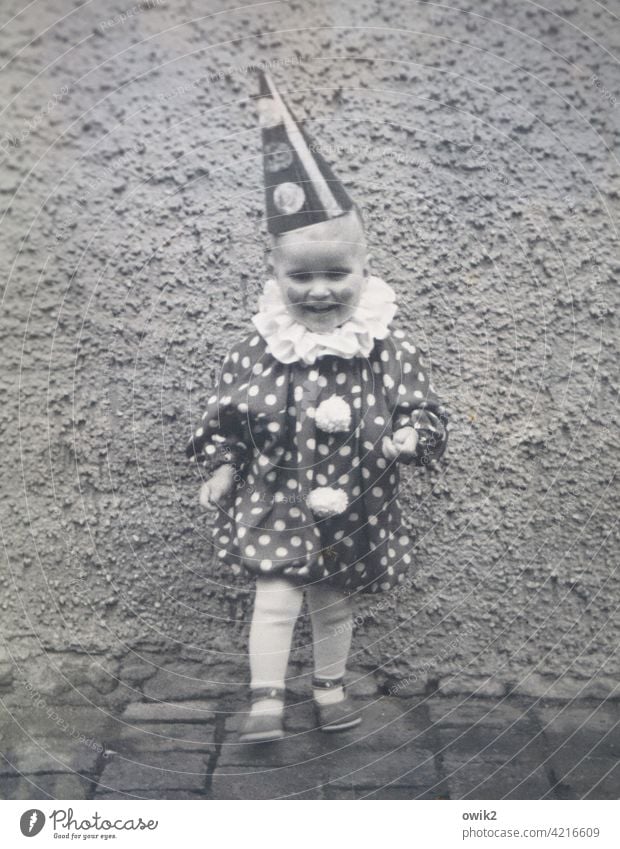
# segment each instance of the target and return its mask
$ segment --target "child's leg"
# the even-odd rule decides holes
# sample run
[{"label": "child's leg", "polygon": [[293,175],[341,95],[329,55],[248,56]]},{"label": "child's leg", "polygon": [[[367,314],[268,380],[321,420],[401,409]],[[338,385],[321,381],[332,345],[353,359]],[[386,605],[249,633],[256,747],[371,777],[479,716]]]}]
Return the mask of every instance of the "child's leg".
[{"label": "child's leg", "polygon": [[[348,596],[324,584],[314,584],[307,589],[307,599],[311,617],[313,631],[314,677],[317,682],[322,682],[324,687],[314,687],[314,699],[321,704],[329,704],[344,700],[344,690],[341,680],[344,676],[352,638],[352,606]],[[334,686],[329,686],[334,681]]]},{"label": "child's leg", "polygon": [[[254,609],[249,639],[249,649],[251,676],[251,689],[266,688],[274,688],[283,689],[295,623],[300,612],[303,599],[302,588],[280,578],[257,578]],[[281,711],[283,707],[282,700],[266,698],[253,704],[252,713]]]}]

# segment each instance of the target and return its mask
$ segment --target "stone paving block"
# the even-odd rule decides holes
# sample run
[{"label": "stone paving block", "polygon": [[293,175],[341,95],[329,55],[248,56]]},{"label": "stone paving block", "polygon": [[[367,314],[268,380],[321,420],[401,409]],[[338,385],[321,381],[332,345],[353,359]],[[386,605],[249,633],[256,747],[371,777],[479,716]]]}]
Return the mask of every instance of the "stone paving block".
[{"label": "stone paving block", "polygon": [[30,736],[36,739],[59,738],[78,741],[80,737],[100,741],[105,735],[107,730],[114,721],[113,715],[108,711],[95,705],[79,706],[45,704],[38,706],[30,705],[15,712],[15,716],[5,713],[0,724],[0,749],[8,748],[11,743]]},{"label": "stone paving block", "polygon": [[474,755],[499,761],[505,761],[515,757],[534,757],[540,765],[546,758],[545,740],[535,724],[524,720],[509,724],[502,728],[495,726],[487,726],[481,723],[472,726],[456,727],[439,727],[437,753],[442,756],[449,752],[461,752],[466,755]]},{"label": "stone paving block", "polygon": [[614,703],[567,703],[542,706],[536,710],[544,734],[553,749],[566,743],[572,748],[589,750],[594,747],[607,752],[610,757],[620,758],[620,706]]},{"label": "stone paving block", "polygon": [[217,708],[214,702],[201,700],[193,700],[174,703],[160,702],[135,702],[127,706],[122,715],[122,719],[131,722],[164,722],[199,723],[214,722],[216,715]]},{"label": "stone paving block", "polygon": [[365,707],[363,725],[358,732],[359,745],[354,757],[345,753],[347,762],[352,769],[347,777],[335,779],[336,786],[341,786],[351,781],[358,787],[371,787],[380,788],[388,784],[410,787],[423,794],[438,781],[433,753],[435,734],[429,723],[428,711],[422,699],[407,700],[384,697]]},{"label": "stone paving block", "polygon": [[507,761],[490,756],[472,754],[469,758],[465,753],[451,751],[444,756],[442,773],[451,799],[543,799],[550,790],[551,786],[544,769],[534,758],[524,758]]},{"label": "stone paving block", "polygon": [[333,758],[327,787],[381,788],[387,786],[398,787],[417,788],[418,792],[424,792],[437,785],[439,778],[436,768],[433,752],[408,741],[400,740],[398,748],[389,749],[382,753],[372,749],[364,748],[352,753],[341,752],[338,756]]},{"label": "stone paving block", "polygon": [[546,699],[558,699],[563,701],[588,699],[592,698],[603,700],[611,698],[618,699],[619,691],[617,678],[604,675],[598,675],[593,679],[585,678],[578,678],[565,674],[559,676],[543,675],[536,672],[520,679],[517,683],[513,692],[528,696]]},{"label": "stone paving block", "polygon": [[433,752],[433,735],[429,727],[428,712],[420,701],[407,702],[401,699],[382,697],[371,703],[366,703],[363,724],[357,732],[357,744],[334,754],[330,777],[330,786],[343,788],[352,785],[356,788],[382,788],[388,785],[415,788],[417,793],[424,792],[437,783],[438,779]]},{"label": "stone paving block", "polygon": [[436,751],[442,766],[442,787],[446,788],[451,798],[530,799],[542,798],[551,788],[547,773],[545,742],[530,702],[515,700],[490,701],[485,699],[470,699],[440,698],[431,701],[429,710],[439,736]]},{"label": "stone paving block", "polygon": [[209,798],[204,792],[196,792],[185,790],[164,790],[141,790],[130,793],[118,791],[114,792],[105,792],[97,793],[95,798],[98,800],[130,800],[134,799],[139,800],[143,799],[148,800],[189,800],[200,801]]},{"label": "stone paving block", "polygon": [[[388,788],[396,794],[396,787],[407,788],[403,798],[421,797],[439,782],[431,752],[407,746],[396,752],[377,753],[365,747],[344,747],[330,753],[315,751],[314,758],[295,760],[294,746],[288,755],[281,756],[274,748],[280,744],[263,744],[263,756],[256,747],[251,756],[252,765],[218,765],[213,777],[211,792],[213,799],[233,799],[322,798],[324,794],[331,793],[330,798],[341,798],[343,792],[351,791],[358,799],[364,789],[386,792],[385,798],[389,797]],[[279,760],[291,761],[289,765],[277,765]]]},{"label": "stone paving block", "polygon": [[427,799],[434,800],[447,797],[441,795],[435,790],[428,790],[412,787],[403,787],[395,785],[388,785],[376,788],[361,787],[351,790],[346,790],[340,787],[332,788],[324,787],[325,798],[336,800],[346,799],[364,801],[379,800],[410,800]]},{"label": "stone paving block", "polygon": [[439,681],[438,689],[444,695],[448,696],[462,694],[469,694],[474,693],[477,697],[496,698],[501,698],[505,696],[507,692],[507,688],[505,682],[491,676],[480,676],[460,674],[447,676]]},{"label": "stone paving block", "polygon": [[326,776],[326,767],[322,762],[316,761],[305,764],[278,767],[234,766],[226,766],[218,767],[213,776],[210,794],[213,799],[263,800],[292,798],[299,799],[322,799],[322,786]]},{"label": "stone paving block", "polygon": [[57,774],[46,774],[24,775],[16,777],[0,776],[0,799],[8,800],[13,799],[82,799],[89,798],[92,782],[87,778],[70,773],[61,773]]},{"label": "stone paving block", "polygon": [[433,790],[421,790],[417,788],[412,788],[387,785],[380,788],[356,788],[352,789],[323,787],[325,799],[330,800],[342,800],[371,801],[376,800],[399,801],[432,800],[449,799],[448,795],[437,789]]},{"label": "stone paving block", "polygon": [[426,737],[429,726],[428,710],[424,707],[423,702],[417,699],[407,700],[392,697],[380,696],[373,700],[365,699],[361,705],[361,714],[363,718],[363,726],[366,736],[368,745],[383,749],[387,746],[394,747],[399,738]]},{"label": "stone paving block", "polygon": [[113,751],[126,755],[142,752],[187,751],[213,753],[215,749],[215,726],[211,723],[157,723],[146,722],[138,724],[119,722],[106,741],[106,746]]},{"label": "stone paving block", "polygon": [[208,763],[207,755],[184,752],[143,753],[140,759],[131,760],[118,754],[110,757],[99,779],[97,793],[108,793],[116,791],[127,791],[131,792],[143,790],[153,791],[166,790],[201,792],[205,788]]},{"label": "stone paving block", "polygon": [[578,798],[609,800],[618,800],[620,796],[620,763],[616,761],[611,762],[606,758],[604,762],[594,757],[594,761],[588,764],[590,770],[580,772],[581,780],[578,782],[573,779],[570,784],[575,790]]},{"label": "stone paving block", "polygon": [[442,726],[469,727],[482,723],[486,728],[504,729],[524,720],[535,721],[535,711],[531,702],[524,700],[509,699],[495,700],[465,696],[461,697],[448,697],[436,696],[428,700],[428,706],[432,722]]},{"label": "stone paving block", "polygon": [[433,746],[432,742],[436,737],[436,731],[430,716],[428,697],[415,697],[410,699],[392,698],[384,698],[383,705],[390,705],[392,709],[398,710],[399,714],[393,722],[385,721],[383,727],[376,732],[380,736],[384,734],[390,735],[395,728],[402,728],[415,735],[420,741],[426,740],[428,746]]},{"label": "stone paving block", "polygon": [[156,674],[158,667],[152,663],[138,658],[130,658],[122,664],[119,673],[119,680],[127,686],[132,687],[136,687]]},{"label": "stone paving block", "polygon": [[[49,737],[36,740],[24,739],[5,750],[4,754],[7,761],[0,760],[0,774],[27,773],[41,773],[92,772],[103,751],[103,745],[94,741],[88,744],[67,738]],[[11,766],[6,762],[10,760]]]},{"label": "stone paving block", "polygon": [[551,790],[544,749],[524,736],[513,733],[502,739],[486,740],[483,728],[478,736],[467,735],[455,742],[449,741],[442,734],[439,755],[442,766],[442,776],[451,798],[480,798],[499,799],[504,798],[527,799],[541,799]]},{"label": "stone paving block", "polygon": [[616,799],[620,797],[620,772],[617,767],[620,762],[620,710],[616,704],[607,702],[600,704],[571,703],[547,705],[539,709],[538,713],[549,752],[549,760],[556,782],[554,789],[555,795],[564,798]]},{"label": "stone paving block", "polygon": [[551,765],[556,782],[553,786],[555,796],[568,799],[589,799],[612,800],[620,798],[620,764],[616,758],[598,757],[596,753],[586,755],[582,752],[572,751],[568,747],[564,747],[559,751],[551,756]]},{"label": "stone paving block", "polygon": [[68,708],[64,706],[40,717],[36,711],[27,711],[20,715],[20,724],[10,718],[2,724],[0,731],[0,752],[4,753],[6,760],[0,757],[0,774],[54,772],[60,773],[74,771],[82,773],[92,771],[98,758],[102,754],[105,729],[111,720],[108,716],[101,722],[102,713],[91,707],[87,713],[81,708]]},{"label": "stone paving block", "polygon": [[173,667],[161,668],[143,684],[143,691],[146,697],[161,701],[182,701],[192,699],[201,699],[218,698],[224,695],[237,694],[245,688],[236,683],[219,680],[213,680],[213,673],[209,673],[208,668],[197,664],[178,663]]},{"label": "stone paving block", "polygon": [[380,683],[379,688],[381,692],[392,697],[403,699],[416,698],[426,695],[428,688],[428,675],[426,671],[421,674],[411,673],[404,677],[397,677],[393,675],[383,675],[379,674]]}]

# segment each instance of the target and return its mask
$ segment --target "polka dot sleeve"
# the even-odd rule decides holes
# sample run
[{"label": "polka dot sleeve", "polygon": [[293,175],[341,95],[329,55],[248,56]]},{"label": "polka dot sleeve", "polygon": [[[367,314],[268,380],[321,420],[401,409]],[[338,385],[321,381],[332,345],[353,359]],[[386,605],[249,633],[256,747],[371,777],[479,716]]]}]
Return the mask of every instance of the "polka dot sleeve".
[{"label": "polka dot sleeve", "polygon": [[418,441],[414,465],[422,466],[439,459],[447,449],[449,412],[432,384],[429,372],[416,347],[405,339],[401,331],[393,338],[396,345],[396,360],[395,391],[393,421],[393,430],[409,426],[414,427],[418,435]]},{"label": "polka dot sleeve", "polygon": [[248,444],[247,427],[244,415],[236,401],[236,394],[243,378],[238,350],[232,350],[226,358],[222,366],[216,391],[209,399],[200,424],[194,432],[185,449],[186,455],[191,461],[200,463],[211,472],[225,464],[231,464],[239,470],[243,468],[248,456]]}]

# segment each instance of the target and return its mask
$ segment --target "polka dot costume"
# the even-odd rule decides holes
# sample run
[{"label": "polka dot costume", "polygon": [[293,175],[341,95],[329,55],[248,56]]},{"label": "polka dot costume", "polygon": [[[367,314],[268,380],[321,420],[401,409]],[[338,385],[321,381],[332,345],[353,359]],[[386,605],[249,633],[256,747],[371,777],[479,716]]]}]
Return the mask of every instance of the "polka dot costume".
[{"label": "polka dot costume", "polygon": [[[235,490],[217,512],[214,535],[219,558],[253,573],[287,576],[302,583],[324,580],[346,592],[375,593],[388,590],[402,580],[411,563],[411,543],[401,524],[398,464],[383,457],[382,440],[406,424],[415,427],[419,436],[415,465],[423,465],[441,456],[448,440],[447,412],[434,390],[418,352],[401,331],[393,331],[386,339],[377,340],[368,357],[321,356],[311,365],[278,362],[268,351],[265,341],[258,333],[247,337],[230,352],[223,365],[217,393],[209,399],[207,409],[186,450],[189,457],[211,470],[224,463],[232,463],[237,470]],[[331,495],[335,489],[340,511],[335,515],[316,515],[312,493],[318,489]],[[327,400],[334,410],[351,412],[331,428],[316,411]]]}]

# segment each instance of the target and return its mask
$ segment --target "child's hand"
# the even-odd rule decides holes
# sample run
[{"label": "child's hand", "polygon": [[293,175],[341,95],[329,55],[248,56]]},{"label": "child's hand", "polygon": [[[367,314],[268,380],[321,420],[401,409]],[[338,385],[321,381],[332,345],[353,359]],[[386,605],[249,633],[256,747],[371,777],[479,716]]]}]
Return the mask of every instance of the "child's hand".
[{"label": "child's hand", "polygon": [[395,431],[392,438],[388,437],[383,437],[382,448],[384,456],[389,460],[396,460],[408,464],[412,462],[415,457],[418,440],[418,435],[414,427],[406,426]]},{"label": "child's hand", "polygon": [[235,471],[233,466],[229,465],[222,465],[214,473],[201,487],[199,497],[200,503],[204,508],[212,510],[217,509],[219,503],[225,496],[231,492],[234,484],[234,479]]}]

